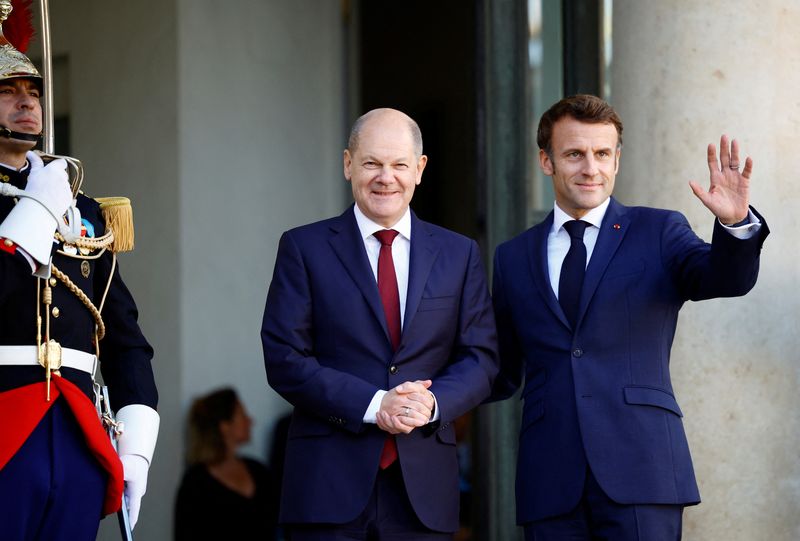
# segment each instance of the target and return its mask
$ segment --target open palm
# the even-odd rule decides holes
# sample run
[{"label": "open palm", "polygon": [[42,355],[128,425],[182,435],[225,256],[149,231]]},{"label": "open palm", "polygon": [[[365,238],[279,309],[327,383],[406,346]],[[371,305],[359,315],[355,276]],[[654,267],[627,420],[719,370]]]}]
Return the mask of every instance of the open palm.
[{"label": "open palm", "polygon": [[740,172],[739,152],[738,143],[734,138],[730,144],[727,135],[722,135],[720,141],[720,154],[719,163],[717,162],[716,151],[714,144],[708,144],[707,154],[710,177],[710,187],[707,191],[694,181],[690,181],[690,186],[693,192],[702,202],[723,224],[730,225],[744,220],[748,214],[749,204],[749,187],[753,164],[751,157],[745,159],[744,169]]}]

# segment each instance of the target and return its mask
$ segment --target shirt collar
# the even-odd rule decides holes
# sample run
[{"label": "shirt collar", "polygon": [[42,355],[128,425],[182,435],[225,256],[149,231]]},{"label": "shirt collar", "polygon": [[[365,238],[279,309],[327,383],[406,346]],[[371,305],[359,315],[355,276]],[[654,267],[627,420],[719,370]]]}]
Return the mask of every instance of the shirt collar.
[{"label": "shirt collar", "polygon": [[[586,222],[598,228],[599,228],[610,203],[610,197],[598,206],[592,209],[580,219]],[[574,219],[560,208],[557,203],[554,203],[553,231],[557,232],[562,228],[564,223]]]},{"label": "shirt collar", "polygon": [[365,240],[378,231],[386,229],[394,229],[403,237],[410,241],[411,233],[411,218],[410,209],[408,206],[405,212],[398,222],[388,228],[376,223],[367,217],[359,208],[356,203],[353,208],[358,227],[363,240]]},{"label": "shirt collar", "polygon": [[26,160],[25,164],[20,168],[18,169],[7,164],[0,162],[0,167],[2,167],[9,170],[17,172],[23,172],[28,169],[30,163]]}]

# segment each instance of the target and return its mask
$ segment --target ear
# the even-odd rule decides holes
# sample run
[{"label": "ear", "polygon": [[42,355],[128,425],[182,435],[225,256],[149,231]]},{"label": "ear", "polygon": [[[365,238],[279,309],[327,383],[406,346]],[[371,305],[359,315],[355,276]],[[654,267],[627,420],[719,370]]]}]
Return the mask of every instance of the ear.
[{"label": "ear", "polygon": [[620,164],[621,152],[621,147],[617,147],[615,155],[615,172],[614,170],[615,176],[618,172]]},{"label": "ear", "polygon": [[345,149],[343,155],[343,168],[344,176],[347,181],[350,181],[352,176],[351,171],[352,161],[352,157],[348,149]]},{"label": "ear", "polygon": [[417,168],[415,184],[418,185],[421,183],[422,174],[425,167],[427,163],[427,159],[428,159],[426,155],[421,155],[418,161]]},{"label": "ear", "polygon": [[539,161],[540,167],[544,174],[548,176],[552,176],[554,172],[554,165],[551,160],[549,154],[543,149],[539,149]]}]

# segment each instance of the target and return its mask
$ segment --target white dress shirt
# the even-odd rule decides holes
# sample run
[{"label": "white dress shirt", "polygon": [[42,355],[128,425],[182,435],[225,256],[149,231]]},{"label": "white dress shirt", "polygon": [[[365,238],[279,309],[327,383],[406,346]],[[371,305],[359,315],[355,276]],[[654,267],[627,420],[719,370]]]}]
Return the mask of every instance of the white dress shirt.
[{"label": "white dress shirt", "polygon": [[[563,226],[566,222],[575,219],[562,210],[558,205],[554,203],[554,214],[553,225],[548,236],[547,245],[548,269],[551,286],[557,298],[558,296],[561,268],[571,243],[570,235]],[[587,266],[593,252],[598,236],[601,223],[611,199],[607,198],[602,204],[589,211],[581,220],[591,224],[585,228],[583,239],[586,248],[586,262]]]},{"label": "white dress shirt", "polygon": [[[409,207],[397,223],[387,228],[376,223],[363,214],[356,203],[353,208],[356,220],[375,279],[377,284],[377,272],[380,243],[373,233],[386,229],[393,229],[399,232],[392,244],[392,254],[398,286],[400,309],[401,331],[404,323],[404,319],[408,285],[411,235],[411,217]],[[376,414],[380,408],[382,400],[387,391],[379,389],[373,397],[363,417],[363,422],[375,424],[377,421]],[[435,407],[431,422],[439,419],[438,407]]]},{"label": "white dress shirt", "polygon": [[358,205],[353,205],[356,220],[376,282],[378,278],[377,269],[380,250],[380,243],[373,233],[386,229],[395,229],[399,234],[392,243],[392,255],[397,279],[400,307],[401,330],[404,322],[404,315],[407,295],[409,268],[411,231],[410,211],[409,207],[397,223],[390,227],[386,228],[372,221],[359,209]]}]

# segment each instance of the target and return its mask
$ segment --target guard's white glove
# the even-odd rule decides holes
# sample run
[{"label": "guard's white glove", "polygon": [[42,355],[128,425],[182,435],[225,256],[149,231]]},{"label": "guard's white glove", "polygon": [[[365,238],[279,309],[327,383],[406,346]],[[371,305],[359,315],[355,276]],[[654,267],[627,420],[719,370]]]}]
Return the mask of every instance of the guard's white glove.
[{"label": "guard's white glove", "polygon": [[141,500],[146,491],[149,465],[146,459],[138,455],[129,455],[119,456],[123,466],[125,485],[124,494],[127,505],[131,530],[135,527],[141,505]]},{"label": "guard's white glove", "polygon": [[151,462],[157,437],[160,420],[158,413],[153,409],[147,406],[139,404],[131,404],[120,409],[117,413],[117,421],[123,423],[122,434],[118,442],[118,452],[123,466],[125,485],[124,493],[126,498],[131,528],[136,524],[141,504],[141,500],[146,491],[149,466]]},{"label": "guard's white glove", "polygon": [[26,154],[31,168],[24,194],[0,225],[0,237],[13,241],[21,248],[39,265],[48,268],[45,274],[49,274],[49,266],[53,243],[53,234],[58,226],[58,221],[71,205],[72,197],[66,170],[66,162],[62,159],[57,159],[44,166],[40,157],[31,151]]},{"label": "guard's white glove", "polygon": [[44,166],[42,159],[34,152],[30,151],[25,154],[31,167],[25,191],[45,207],[57,218],[63,216],[73,200],[67,172],[67,162],[63,159],[56,159]]}]

